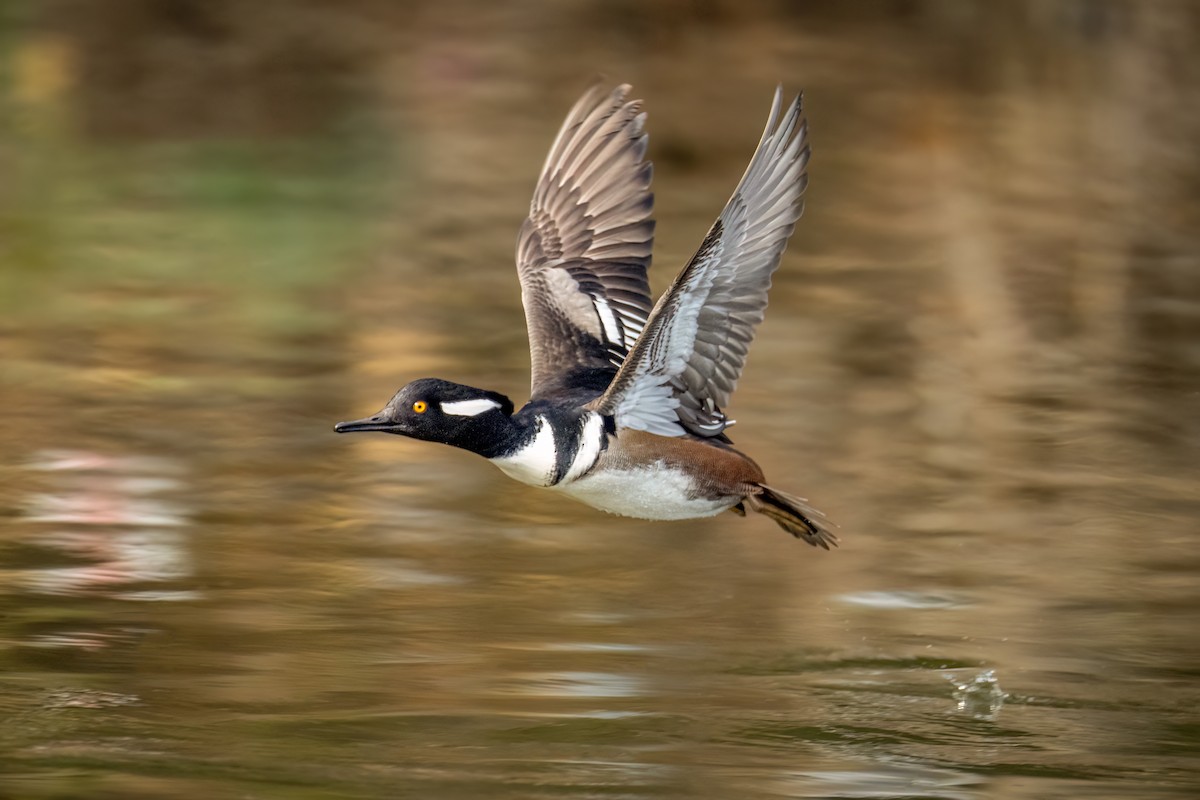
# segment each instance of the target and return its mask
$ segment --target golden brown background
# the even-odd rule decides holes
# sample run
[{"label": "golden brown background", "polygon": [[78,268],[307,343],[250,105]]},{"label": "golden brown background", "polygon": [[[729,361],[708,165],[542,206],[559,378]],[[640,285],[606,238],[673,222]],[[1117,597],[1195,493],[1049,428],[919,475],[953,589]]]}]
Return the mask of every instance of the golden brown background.
[{"label": "golden brown background", "polygon": [[[1200,786],[1196,680],[1200,408],[1200,7],[1184,1],[609,2],[8,0],[0,17],[0,796],[27,798],[360,798],[1192,797]],[[814,152],[807,210],[774,284],[771,306],[731,409],[734,437],[780,485],[806,495],[840,524],[844,546],[829,554],[801,546],[763,520],[727,518],[664,525],[618,519],[511,482],[473,455],[391,437],[335,438],[331,423],[373,412],[404,381],[432,374],[525,398],[529,365],[511,250],[542,158],[569,104],[598,74],[632,83],[648,109],[659,228],[652,283],[660,290],[696,247],[753,152],[776,83],[805,92]]]}]

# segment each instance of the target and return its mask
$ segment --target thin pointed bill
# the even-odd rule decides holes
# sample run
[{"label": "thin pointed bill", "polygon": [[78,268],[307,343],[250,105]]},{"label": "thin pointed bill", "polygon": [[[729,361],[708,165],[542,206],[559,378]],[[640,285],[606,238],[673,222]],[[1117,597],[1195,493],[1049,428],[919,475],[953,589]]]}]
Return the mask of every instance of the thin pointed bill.
[{"label": "thin pointed bill", "polygon": [[334,432],[341,433],[376,431],[394,433],[404,433],[404,428],[381,413],[380,413],[369,417],[357,420],[340,422],[335,425]]}]

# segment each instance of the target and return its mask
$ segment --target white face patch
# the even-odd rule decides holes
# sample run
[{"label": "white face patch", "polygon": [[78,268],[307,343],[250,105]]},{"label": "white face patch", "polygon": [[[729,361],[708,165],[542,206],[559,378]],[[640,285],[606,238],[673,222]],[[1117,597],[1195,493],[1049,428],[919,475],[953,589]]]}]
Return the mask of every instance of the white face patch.
[{"label": "white face patch", "polygon": [[482,398],[448,402],[439,404],[443,414],[461,416],[475,416],[500,407],[500,403],[492,399]]}]

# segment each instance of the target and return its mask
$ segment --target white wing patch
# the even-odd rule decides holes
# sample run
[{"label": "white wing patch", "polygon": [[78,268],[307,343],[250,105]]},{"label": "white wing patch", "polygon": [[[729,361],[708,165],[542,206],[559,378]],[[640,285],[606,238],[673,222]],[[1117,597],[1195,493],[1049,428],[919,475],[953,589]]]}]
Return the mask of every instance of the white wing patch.
[{"label": "white wing patch", "polygon": [[593,302],[601,322],[605,336],[608,342],[619,344],[623,344],[621,332],[621,328],[613,312],[606,299],[599,297],[594,297]]},{"label": "white wing patch", "polygon": [[645,325],[645,320],[640,320],[630,317],[624,319],[625,325],[625,339],[624,343],[627,352],[633,348],[644,329]]},{"label": "white wing patch", "polygon": [[498,407],[502,404],[492,399],[484,398],[445,402],[440,404],[442,412],[447,415],[464,416],[476,416]]}]

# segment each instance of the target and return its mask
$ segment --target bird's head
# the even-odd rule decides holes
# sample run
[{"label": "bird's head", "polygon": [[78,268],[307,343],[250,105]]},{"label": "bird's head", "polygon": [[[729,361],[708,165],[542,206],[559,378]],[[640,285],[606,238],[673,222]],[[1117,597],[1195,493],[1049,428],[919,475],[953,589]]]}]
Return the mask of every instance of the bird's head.
[{"label": "bird's head", "polygon": [[362,419],[339,423],[334,427],[337,433],[376,431],[447,444],[483,454],[496,445],[499,432],[509,425],[514,408],[513,403],[505,395],[434,378],[425,378],[412,381],[398,391],[380,412]]}]

